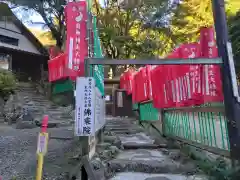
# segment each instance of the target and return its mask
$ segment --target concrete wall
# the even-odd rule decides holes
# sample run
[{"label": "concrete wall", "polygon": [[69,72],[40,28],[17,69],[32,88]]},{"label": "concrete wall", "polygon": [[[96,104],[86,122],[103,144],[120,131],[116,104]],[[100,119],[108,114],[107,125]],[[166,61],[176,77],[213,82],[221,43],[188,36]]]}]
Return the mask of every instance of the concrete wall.
[{"label": "concrete wall", "polygon": [[24,34],[22,34],[21,30],[13,23],[9,21],[8,22],[2,21],[0,21],[0,35],[2,35],[18,39],[19,41],[18,47],[13,45],[7,44],[0,42],[0,46],[6,47],[19,50],[28,52],[36,54],[40,54],[39,50],[30,42]]}]

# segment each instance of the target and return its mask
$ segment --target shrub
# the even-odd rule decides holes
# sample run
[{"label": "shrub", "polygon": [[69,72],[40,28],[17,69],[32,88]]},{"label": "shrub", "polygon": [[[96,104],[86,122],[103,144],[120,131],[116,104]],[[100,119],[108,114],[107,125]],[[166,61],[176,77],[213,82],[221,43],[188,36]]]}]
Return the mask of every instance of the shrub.
[{"label": "shrub", "polygon": [[9,96],[9,95],[13,93],[16,88],[16,83],[17,83],[15,75],[10,71],[2,69],[0,69],[0,97],[4,99],[5,101]]}]

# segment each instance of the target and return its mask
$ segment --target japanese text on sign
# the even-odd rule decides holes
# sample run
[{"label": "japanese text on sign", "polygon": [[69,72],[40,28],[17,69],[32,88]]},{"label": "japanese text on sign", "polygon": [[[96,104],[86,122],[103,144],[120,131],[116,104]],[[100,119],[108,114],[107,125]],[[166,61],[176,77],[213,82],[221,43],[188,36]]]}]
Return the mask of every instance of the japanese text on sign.
[{"label": "japanese text on sign", "polygon": [[81,22],[83,18],[83,12],[82,14],[83,8],[82,6],[77,7],[79,6],[73,6],[72,11],[75,12],[79,13],[77,17],[75,19],[76,26],[75,29],[75,57],[73,60],[74,64],[74,70],[78,70],[79,68],[80,59],[79,54],[81,38],[80,34],[81,36],[80,30],[81,32]]},{"label": "japanese text on sign", "polygon": [[46,154],[47,150],[48,138],[48,134],[46,133],[40,133],[38,139],[37,153],[40,154]]},{"label": "japanese text on sign", "polygon": [[67,34],[67,39],[66,48],[68,56],[68,67],[73,70],[76,71],[83,73],[83,63],[84,59],[88,52],[87,49],[87,43],[86,39],[87,35],[87,25],[86,21],[87,17],[87,10],[86,1],[80,1],[78,2],[71,2],[67,4],[66,9],[66,14]]},{"label": "japanese text on sign", "polygon": [[94,94],[95,83],[94,79],[90,77],[86,78],[82,77],[77,78],[76,97],[76,106],[77,112],[76,110],[75,129],[75,134],[78,136],[88,136],[93,135],[95,131],[94,128],[94,108],[95,92]]}]

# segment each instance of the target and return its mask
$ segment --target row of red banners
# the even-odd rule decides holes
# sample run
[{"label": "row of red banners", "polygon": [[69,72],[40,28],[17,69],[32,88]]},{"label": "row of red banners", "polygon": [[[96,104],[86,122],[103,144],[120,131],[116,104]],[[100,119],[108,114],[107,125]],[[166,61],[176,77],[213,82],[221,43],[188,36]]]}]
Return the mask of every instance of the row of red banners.
[{"label": "row of red banners", "polygon": [[48,61],[48,65],[49,73],[48,72],[49,77],[50,78],[48,78],[50,82],[66,77],[68,77],[65,75],[67,75],[65,71],[65,67],[64,69],[66,62],[66,55],[63,53],[57,56],[52,58],[52,59]]},{"label": "row of red banners", "polygon": [[69,77],[73,79],[77,76],[84,76],[84,58],[88,56],[87,28],[87,6],[86,1],[79,1],[77,2],[70,2],[66,5],[65,9],[65,13],[66,19],[65,19],[67,31],[66,51],[62,54],[61,54],[56,57],[55,53],[52,53],[51,58],[48,63],[49,75],[49,81],[55,81],[64,78]]},{"label": "row of red banners", "polygon": [[[223,101],[222,85],[220,73],[220,67],[216,65],[161,65],[159,66],[146,66],[140,69],[136,72],[132,70],[126,72],[121,76],[120,83],[120,88],[125,89],[129,95],[132,94],[132,99],[134,103],[137,103],[149,100],[153,100],[153,103],[156,108],[161,108],[180,107],[198,105],[210,102],[218,102]],[[178,59],[201,58],[214,58],[218,57],[218,53],[213,28],[202,28],[200,32],[200,41],[197,43],[184,44],[175,49],[167,58],[169,59],[174,58]]]}]

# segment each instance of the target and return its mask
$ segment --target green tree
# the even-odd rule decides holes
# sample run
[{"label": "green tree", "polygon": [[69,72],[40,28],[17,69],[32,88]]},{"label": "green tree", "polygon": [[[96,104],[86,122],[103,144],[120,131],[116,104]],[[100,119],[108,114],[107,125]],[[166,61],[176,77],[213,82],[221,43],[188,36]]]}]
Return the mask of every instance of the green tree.
[{"label": "green tree", "polygon": [[16,80],[17,82],[15,75],[11,72],[7,70],[1,69],[0,70],[0,97],[4,99],[5,100],[7,100],[9,96],[9,95],[13,93],[16,87]]},{"label": "green tree", "polygon": [[24,21],[24,17],[29,16],[29,14],[38,12],[42,17],[48,28],[49,28],[52,35],[56,41],[56,45],[61,48],[63,44],[64,39],[63,38],[63,33],[65,28],[64,21],[64,7],[67,1],[63,0],[8,0],[12,5],[13,8],[16,8],[20,6],[23,7],[19,9],[21,14],[23,14],[23,18],[22,18]]},{"label": "green tree", "polygon": [[232,44],[233,52],[235,61],[237,68],[238,72],[240,69],[240,64],[239,60],[240,56],[240,11],[234,16],[229,17],[228,22],[229,37]]},{"label": "green tree", "polygon": [[[166,50],[166,44],[168,44],[163,41],[167,39],[163,30],[152,25],[149,25],[151,21],[150,20],[155,12],[160,11],[160,9],[164,10],[164,8],[167,4],[167,0],[163,0],[159,1],[155,0],[152,1],[146,0],[141,1],[137,6],[133,6],[133,4],[118,4],[116,1],[112,0],[105,1],[105,5],[104,8],[100,6],[97,0],[94,0],[94,11],[97,17],[98,21],[98,26],[100,34],[100,38],[102,43],[105,54],[108,58],[117,59],[142,58],[152,58],[160,55],[162,50]],[[113,66],[113,73],[115,72],[116,66]],[[165,14],[161,15],[164,16]]]},{"label": "green tree", "polygon": [[233,16],[237,15],[236,14],[240,9],[240,1],[238,0],[225,0],[226,6],[225,5],[227,15],[228,17]]},{"label": "green tree", "polygon": [[177,7],[174,13],[173,17],[171,21],[171,31],[172,31],[177,43],[196,41],[198,37],[199,33],[199,29],[202,27],[208,26],[212,26],[213,25],[213,21],[212,8],[211,0],[185,0]]},{"label": "green tree", "polygon": [[51,31],[45,31],[33,28],[30,28],[30,30],[39,40],[45,47],[54,46],[56,45],[56,41],[52,35]]},{"label": "green tree", "polygon": [[[174,36],[173,36],[179,43],[195,41],[198,39],[199,35],[199,30],[202,26],[203,27],[213,26],[214,22],[213,21],[212,4],[212,0],[185,0],[177,7],[174,13],[173,17],[171,21],[171,31],[173,32]],[[227,15],[233,14],[237,12],[235,11],[240,8],[239,4],[240,6],[239,0],[230,0],[226,1],[226,9]]]},{"label": "green tree", "polygon": [[[173,34],[172,38],[176,40],[177,44],[180,43],[195,41],[199,38],[199,28],[203,26],[210,26],[214,25],[213,19],[212,8],[212,0],[185,0],[177,7],[172,18],[170,30]],[[228,20],[229,36],[232,43],[233,51],[237,66],[239,67],[238,59],[240,58],[240,0],[226,0],[225,8]]]}]

